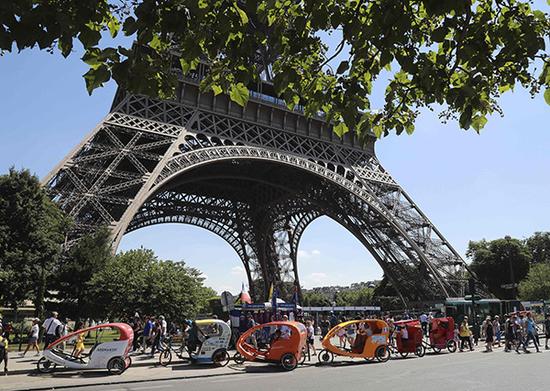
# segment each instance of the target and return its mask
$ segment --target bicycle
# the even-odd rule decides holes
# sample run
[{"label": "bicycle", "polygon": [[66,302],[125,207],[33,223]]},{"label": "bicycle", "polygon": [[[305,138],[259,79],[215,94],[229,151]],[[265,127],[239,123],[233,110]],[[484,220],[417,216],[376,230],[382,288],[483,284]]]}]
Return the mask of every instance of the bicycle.
[{"label": "bicycle", "polygon": [[[172,360],[174,353],[180,360],[188,360],[190,356],[190,353],[187,348],[186,340],[182,336],[181,345],[174,346],[173,342],[174,336],[168,336],[161,345],[162,351],[159,356],[159,364],[162,366],[166,366],[170,364]],[[184,357],[184,353],[188,353],[188,357]]]}]

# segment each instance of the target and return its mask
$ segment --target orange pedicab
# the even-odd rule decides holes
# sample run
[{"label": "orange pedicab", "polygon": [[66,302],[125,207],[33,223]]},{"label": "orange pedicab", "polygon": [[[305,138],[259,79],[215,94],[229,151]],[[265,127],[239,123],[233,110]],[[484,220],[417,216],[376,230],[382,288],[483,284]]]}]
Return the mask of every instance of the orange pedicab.
[{"label": "orange pedicab", "polygon": [[[290,371],[295,369],[302,358],[303,352],[306,346],[307,331],[305,327],[302,323],[290,321],[274,321],[253,327],[241,335],[237,343],[237,350],[244,360],[273,363],[279,363],[284,370]],[[263,333],[269,333],[269,343],[259,348],[257,336]]]},{"label": "orange pedicab", "polygon": [[[389,360],[390,356],[390,352],[388,348],[389,334],[389,329],[387,323],[382,320],[351,320],[339,324],[330,330],[327,335],[323,338],[322,343],[324,349],[318,355],[320,364],[325,364],[332,363],[335,355],[354,358],[363,358],[368,361],[376,359],[381,362],[385,362]],[[342,347],[338,347],[330,341],[337,336],[340,331],[344,330],[348,331],[350,328],[355,329],[356,333],[350,348]],[[351,334],[345,333],[349,336]]]}]

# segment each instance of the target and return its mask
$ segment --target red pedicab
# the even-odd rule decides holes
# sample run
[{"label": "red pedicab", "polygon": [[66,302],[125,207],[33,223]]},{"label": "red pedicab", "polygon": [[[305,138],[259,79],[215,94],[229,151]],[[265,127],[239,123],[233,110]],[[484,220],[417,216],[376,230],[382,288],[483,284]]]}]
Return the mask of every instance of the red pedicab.
[{"label": "red pedicab", "polygon": [[[425,354],[425,348],[423,344],[423,333],[419,320],[403,320],[394,322],[396,328],[396,332],[395,336],[397,351],[403,358],[407,357],[409,353],[412,353],[422,358]],[[407,334],[407,339],[402,337]],[[406,329],[406,333],[402,332]]]},{"label": "red pedicab", "polygon": [[429,345],[426,347],[432,349],[436,353],[440,353],[442,349],[447,349],[450,353],[454,353],[457,348],[457,344],[455,340],[455,328],[454,319],[451,317],[445,317],[443,318],[433,318],[430,325],[429,338]]}]

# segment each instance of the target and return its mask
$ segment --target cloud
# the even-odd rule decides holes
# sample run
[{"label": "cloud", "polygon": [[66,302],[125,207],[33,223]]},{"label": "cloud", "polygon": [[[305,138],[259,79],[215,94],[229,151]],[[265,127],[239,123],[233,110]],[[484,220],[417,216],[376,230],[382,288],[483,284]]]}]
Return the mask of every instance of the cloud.
[{"label": "cloud", "polygon": [[230,271],[231,275],[236,276],[245,276],[246,274],[246,272],[243,266],[236,266],[230,269],[232,270]]},{"label": "cloud", "polygon": [[315,272],[308,275],[307,278],[311,283],[316,284],[322,283],[326,281],[328,276],[326,273],[320,272]]},{"label": "cloud", "polygon": [[297,255],[299,259],[311,259],[319,256],[321,253],[319,250],[315,249],[310,251],[306,250],[298,250]]}]

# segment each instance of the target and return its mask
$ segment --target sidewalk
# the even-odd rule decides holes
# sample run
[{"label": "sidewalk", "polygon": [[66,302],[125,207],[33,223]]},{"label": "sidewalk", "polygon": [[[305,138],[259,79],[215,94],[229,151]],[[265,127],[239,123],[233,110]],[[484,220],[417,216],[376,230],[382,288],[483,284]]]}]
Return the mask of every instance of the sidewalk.
[{"label": "sidewalk", "polygon": [[219,368],[208,365],[192,365],[188,362],[180,360],[174,360],[171,365],[164,367],[158,365],[158,355],[153,359],[143,355],[132,356],[132,366],[120,376],[109,375],[107,370],[89,370],[81,371],[62,368],[57,368],[52,374],[40,374],[36,369],[36,363],[40,357],[30,357],[20,358],[18,354],[10,353],[9,371],[8,376],[0,375],[0,390],[56,389],[92,385],[113,384],[171,379],[178,379],[245,374],[250,363],[242,366],[232,362],[226,367]]}]

